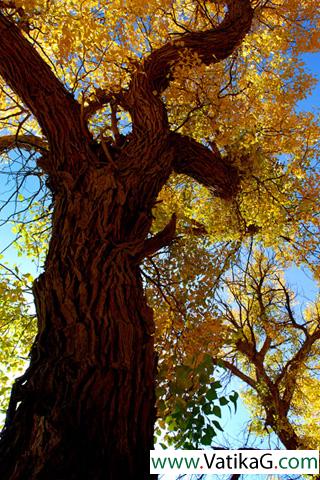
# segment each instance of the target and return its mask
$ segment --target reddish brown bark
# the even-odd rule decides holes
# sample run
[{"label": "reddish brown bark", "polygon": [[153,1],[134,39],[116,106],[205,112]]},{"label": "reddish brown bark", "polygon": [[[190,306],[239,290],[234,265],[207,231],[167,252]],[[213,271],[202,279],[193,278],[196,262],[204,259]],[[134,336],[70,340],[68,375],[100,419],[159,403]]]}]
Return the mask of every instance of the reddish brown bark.
[{"label": "reddish brown bark", "polygon": [[[132,114],[133,131],[125,145],[114,154],[91,138],[78,104],[64,88],[34,49],[9,20],[0,15],[0,74],[37,118],[47,140],[48,153],[40,165],[48,175],[54,198],[53,229],[44,273],[34,284],[39,330],[32,352],[30,368],[13,389],[6,425],[0,444],[0,479],[5,480],[112,480],[122,478],[132,480],[149,478],[149,451],[153,445],[153,429],[155,417],[155,401],[154,386],[156,363],[153,341],[153,315],[145,300],[138,266],[144,256],[152,253],[173,239],[175,223],[174,216],[162,233],[150,238],[149,233],[152,221],[152,210],[160,190],[174,170],[185,173],[212,189],[216,195],[231,197],[237,189],[237,175],[218,152],[212,152],[193,140],[170,133],[165,108],[160,96],[153,93],[154,82],[165,87],[158,74],[153,77],[154,67],[159,61],[162,69],[166,53],[161,49],[158,60],[153,53],[145,64],[145,73],[139,70],[133,78],[128,91],[119,94],[119,102]],[[252,13],[249,0],[229,2],[230,12],[222,28],[213,31],[205,51],[220,59],[225,58],[240,43],[250,26]],[[196,46],[190,38],[190,48],[200,49],[201,37]],[[168,66],[172,58],[169,54],[166,61]],[[240,19],[239,12],[244,13],[245,19]],[[218,57],[215,48],[222,51]]]},{"label": "reddish brown bark", "polygon": [[[105,183],[107,178],[103,172],[90,172],[93,177],[90,186],[82,185],[69,193],[69,200],[57,193],[53,234],[44,274],[35,283],[34,290],[39,322],[39,332],[32,354],[31,365],[23,384],[17,385],[1,447],[0,477],[4,479],[94,479],[143,478],[143,474],[148,471],[148,452],[153,446],[155,356],[153,345],[153,321],[152,312],[145,300],[135,255],[140,245],[138,235],[130,242],[132,223],[141,221],[141,217],[129,218],[122,206],[125,193],[117,194],[111,185],[114,179],[109,171],[109,189]],[[117,231],[116,224],[123,225],[124,215],[129,229],[121,228]],[[17,408],[16,401],[23,401]]]}]

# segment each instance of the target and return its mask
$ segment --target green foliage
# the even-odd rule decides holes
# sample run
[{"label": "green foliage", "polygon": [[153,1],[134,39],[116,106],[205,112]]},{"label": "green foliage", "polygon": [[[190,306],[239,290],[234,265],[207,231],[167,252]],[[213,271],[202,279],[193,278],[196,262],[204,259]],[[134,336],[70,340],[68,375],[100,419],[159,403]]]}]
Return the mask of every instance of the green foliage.
[{"label": "green foliage", "polygon": [[162,441],[162,446],[168,446],[178,448],[195,449],[212,444],[213,438],[217,435],[217,430],[223,431],[220,421],[222,414],[221,407],[225,406],[232,402],[236,406],[237,393],[227,396],[220,395],[219,391],[222,387],[221,383],[214,380],[214,366],[210,355],[204,355],[200,363],[194,358],[186,359],[184,364],[175,366],[173,377],[165,387],[158,386],[158,413],[160,417],[156,431],[156,438]]}]

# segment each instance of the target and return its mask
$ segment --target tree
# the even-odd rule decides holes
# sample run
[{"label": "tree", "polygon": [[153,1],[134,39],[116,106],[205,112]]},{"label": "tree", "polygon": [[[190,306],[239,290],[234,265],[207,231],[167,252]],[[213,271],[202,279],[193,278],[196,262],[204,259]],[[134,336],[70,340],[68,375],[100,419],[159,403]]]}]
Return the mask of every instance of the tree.
[{"label": "tree", "polygon": [[298,312],[293,291],[287,287],[281,268],[274,256],[260,250],[253,253],[253,259],[244,267],[238,265],[233,267],[231,276],[224,281],[226,296],[218,300],[221,321],[225,322],[227,331],[224,348],[216,358],[216,361],[243,381],[251,388],[247,399],[254,409],[255,427],[260,434],[268,432],[268,427],[272,428],[287,449],[317,448],[319,431],[312,425],[317,423],[318,411],[315,407],[318,395],[310,393],[311,387],[317,393],[319,381],[315,359],[319,356],[320,334],[318,300],[313,304],[309,303],[303,314]]},{"label": "tree", "polygon": [[[202,184],[218,202],[214,207],[229,216],[229,234],[221,226],[221,235],[236,243],[256,231],[268,235],[267,219],[261,214],[255,222],[251,204],[259,199],[261,184],[270,186],[269,205],[273,202],[279,236],[298,232],[302,217],[312,223],[312,208],[295,173],[305,171],[316,149],[317,128],[312,117],[295,113],[294,106],[313,82],[299,67],[299,52],[317,47],[316,10],[312,2],[273,5],[270,1],[230,0],[223,2],[151,2],[146,5],[137,1],[107,5],[92,1],[82,3],[19,1],[0,1],[0,74],[3,80],[1,108],[4,113],[1,150],[20,149],[37,153],[35,169],[44,175],[52,198],[52,232],[43,274],[32,284],[39,324],[28,370],[14,385],[0,446],[0,472],[3,479],[147,478],[155,417],[155,377],[157,365],[154,347],[154,318],[145,296],[140,268],[142,261],[172,243],[185,220],[172,211],[171,221],[159,214],[158,196],[169,186],[174,173]],[[284,174],[277,157],[281,152],[293,157]],[[265,74],[269,60],[277,72],[271,85]],[[190,225],[204,231],[196,213],[190,216]],[[279,112],[269,104],[279,97],[285,99]],[[306,24],[312,33],[310,41],[302,34]],[[239,107],[246,112],[245,122],[239,120]],[[175,195],[187,190],[176,184]],[[292,127],[292,121],[299,121],[298,130]],[[293,61],[284,64],[289,52]],[[269,177],[276,167],[276,180]],[[170,198],[163,210],[170,210]],[[231,103],[239,95],[239,105]],[[212,219],[211,231],[218,227]],[[295,88],[299,80],[304,88]]]}]

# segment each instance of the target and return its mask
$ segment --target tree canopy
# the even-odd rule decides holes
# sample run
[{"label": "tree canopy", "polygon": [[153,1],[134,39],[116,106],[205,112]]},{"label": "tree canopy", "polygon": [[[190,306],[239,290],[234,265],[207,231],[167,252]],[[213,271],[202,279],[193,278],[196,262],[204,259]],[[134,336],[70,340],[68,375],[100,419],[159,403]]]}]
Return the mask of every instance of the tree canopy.
[{"label": "tree canopy", "polygon": [[[125,261],[118,263],[118,252],[138,266],[149,307],[141,308],[141,318],[151,306],[154,312],[155,334],[150,326],[158,357],[156,435],[167,445],[195,448],[213,443],[227,405],[236,407],[238,392],[224,393],[218,375],[219,368],[240,378],[247,387],[246,400],[252,409],[254,434],[263,436],[272,429],[286,448],[316,448],[319,444],[319,415],[314,406],[319,404],[319,297],[303,303],[286,279],[286,270],[293,266],[307,269],[316,284],[320,281],[319,230],[319,120],[316,113],[299,108],[299,103],[309,95],[316,80],[304,65],[304,54],[320,50],[319,7],[314,0],[183,0],[72,1],[0,0],[0,148],[2,173],[12,179],[12,192],[3,195],[1,208],[13,222],[18,252],[44,264],[45,275],[55,264],[58,272],[64,264],[74,273],[48,283],[62,318],[84,317],[87,308],[94,306],[97,319],[105,307],[89,296],[82,279],[114,274],[122,285],[122,277],[131,278]],[[11,380],[10,369],[20,371],[36,332],[44,331],[27,304],[33,276],[5,262],[1,263],[0,308],[2,315],[1,391],[7,403]],[[80,287],[72,300],[61,300],[60,293],[74,278],[78,279]],[[114,297],[118,318],[130,296],[126,288]],[[69,236],[74,224],[80,227],[73,244]],[[84,258],[82,265],[67,259],[78,255]],[[88,260],[90,251],[97,252],[96,263]],[[37,314],[46,307],[37,298]],[[119,337],[106,335],[106,345]],[[130,355],[121,350],[124,359],[130,363]],[[102,243],[108,240],[109,250],[104,251]],[[135,338],[128,326],[128,338]]]}]

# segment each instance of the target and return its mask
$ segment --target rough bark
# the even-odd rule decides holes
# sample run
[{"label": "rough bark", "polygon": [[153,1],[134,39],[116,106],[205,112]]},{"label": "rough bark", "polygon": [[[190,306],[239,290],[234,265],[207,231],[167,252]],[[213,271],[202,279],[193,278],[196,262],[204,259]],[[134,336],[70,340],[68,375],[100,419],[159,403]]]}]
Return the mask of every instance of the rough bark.
[{"label": "rough bark", "polygon": [[176,153],[173,164],[173,168],[176,173],[184,174],[193,178],[208,188],[215,195],[227,199],[233,198],[237,193],[239,186],[239,174],[237,170],[232,164],[228,157],[223,158],[217,148],[210,150],[193,139],[182,136],[176,133],[171,133],[170,138],[176,147]]},{"label": "rough bark", "polygon": [[[6,82],[35,116],[52,150],[53,155],[51,159],[54,163],[50,166],[51,170],[62,170],[70,172],[80,168],[84,162],[86,145],[91,138],[87,127],[81,118],[81,108],[79,104],[55,76],[49,67],[19,30],[10,20],[0,13],[0,36],[1,40],[0,51],[0,74]],[[80,154],[76,151],[81,145]]]},{"label": "rough bark", "polygon": [[[158,59],[152,54],[141,71],[134,76],[128,90],[119,94],[122,104],[132,115],[133,131],[125,145],[117,154],[112,154],[106,147],[93,141],[86,125],[79,105],[56,78],[49,67],[12,23],[0,13],[0,74],[36,117],[47,141],[48,151],[40,166],[47,173],[54,200],[52,236],[44,272],[33,285],[38,319],[38,334],[32,350],[30,367],[13,388],[6,424],[0,443],[0,476],[2,480],[112,480],[122,478],[128,480],[149,478],[149,451],[153,445],[153,429],[155,417],[155,399],[154,388],[156,361],[153,343],[153,315],[145,300],[139,268],[142,258],[171,241],[174,235],[175,218],[154,238],[149,237],[153,207],[159,192],[173,170],[187,174],[211,188],[216,195],[231,197],[237,188],[238,182],[231,167],[217,154],[189,139],[170,133],[165,108],[160,96],[152,91],[156,83],[162,90],[167,84],[166,68],[154,77],[154,65],[172,62],[170,50],[161,50]],[[210,40],[202,59],[225,59],[239,43],[250,27],[252,13],[249,0],[228,2],[230,11],[220,29],[190,39],[191,47],[197,51],[202,41]]]},{"label": "rough bark", "polygon": [[32,352],[31,365],[23,379],[15,385],[0,448],[0,476],[4,479],[38,479],[48,480],[142,478],[149,468],[147,452],[152,448],[155,413],[154,382],[156,362],[153,344],[153,315],[145,300],[138,266],[135,257],[140,248],[148,222],[143,213],[130,219],[126,212],[126,191],[118,189],[112,172],[102,170],[88,172],[83,182],[75,188],[56,194],[52,237],[44,274],[35,282],[34,290],[39,326],[39,332]]}]

